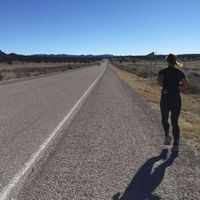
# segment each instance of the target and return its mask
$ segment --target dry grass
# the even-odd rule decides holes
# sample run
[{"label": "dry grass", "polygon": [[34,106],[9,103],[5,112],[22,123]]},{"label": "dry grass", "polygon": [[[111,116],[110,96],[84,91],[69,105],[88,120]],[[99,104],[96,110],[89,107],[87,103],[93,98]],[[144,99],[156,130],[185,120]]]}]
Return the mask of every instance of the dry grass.
[{"label": "dry grass", "polygon": [[[113,64],[119,68],[129,72],[145,78],[153,76],[157,76],[158,71],[161,69],[166,67],[167,63],[163,61],[159,60],[152,61],[152,62],[149,60],[138,60],[134,62],[125,62],[119,63],[121,62],[114,61]],[[183,70],[187,77],[189,81],[190,85],[189,90],[188,88],[186,92],[189,94],[200,94],[200,84],[199,86],[200,78],[200,60],[195,60],[197,61],[181,61],[181,62],[183,65],[184,66],[180,69]]]},{"label": "dry grass", "polygon": [[0,63],[0,70],[8,70],[28,68],[39,68],[60,67],[71,66],[75,68],[75,67],[80,66],[84,66],[97,63],[98,62],[82,63],[67,62],[51,63],[52,62],[47,63],[41,62],[42,63],[37,63],[21,61],[13,61],[11,65],[6,63]]},{"label": "dry grass", "polygon": [[70,62],[60,63],[33,63],[16,61],[11,65],[7,64],[8,63],[0,63],[0,81],[5,80],[15,79],[29,77],[36,76],[58,72],[63,72],[67,70],[93,65],[98,63],[97,62],[85,63],[74,63]]},{"label": "dry grass", "polygon": [[[188,141],[189,142],[195,146],[200,153],[200,96],[198,95],[188,95],[182,94],[182,109],[180,118],[180,122],[181,130],[184,136]],[[125,71],[112,66],[113,70],[129,85],[138,93],[144,97],[147,101],[151,103],[153,109],[159,110],[160,93],[161,89],[156,83],[156,78],[154,77],[153,79],[149,78],[143,78],[139,76]]]}]

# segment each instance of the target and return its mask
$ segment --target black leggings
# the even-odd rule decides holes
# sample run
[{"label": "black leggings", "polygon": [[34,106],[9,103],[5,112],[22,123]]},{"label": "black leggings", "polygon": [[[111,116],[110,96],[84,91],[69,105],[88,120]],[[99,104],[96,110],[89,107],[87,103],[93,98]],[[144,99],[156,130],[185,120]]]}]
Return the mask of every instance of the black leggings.
[{"label": "black leggings", "polygon": [[162,94],[160,104],[161,113],[162,119],[162,123],[165,133],[166,137],[169,133],[169,124],[168,122],[169,112],[171,112],[171,121],[172,129],[174,140],[174,144],[179,144],[180,131],[178,123],[178,120],[181,108],[181,99],[180,95],[172,96],[168,94]]}]

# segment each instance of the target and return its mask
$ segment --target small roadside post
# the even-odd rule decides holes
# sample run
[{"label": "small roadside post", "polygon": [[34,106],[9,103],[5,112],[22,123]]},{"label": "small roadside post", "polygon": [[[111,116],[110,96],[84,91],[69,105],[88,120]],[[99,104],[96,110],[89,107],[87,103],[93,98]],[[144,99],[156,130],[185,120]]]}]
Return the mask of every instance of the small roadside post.
[{"label": "small roadside post", "polygon": [[151,70],[150,68],[151,73],[150,71],[151,75],[151,80],[153,77],[153,63],[155,52],[153,52],[147,55],[150,59],[151,65],[150,64]]}]

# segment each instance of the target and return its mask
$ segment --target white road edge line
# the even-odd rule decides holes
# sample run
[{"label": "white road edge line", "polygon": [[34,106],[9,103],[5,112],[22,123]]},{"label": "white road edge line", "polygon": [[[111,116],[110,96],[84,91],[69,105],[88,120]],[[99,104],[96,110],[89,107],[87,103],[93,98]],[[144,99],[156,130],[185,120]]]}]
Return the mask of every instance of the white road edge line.
[{"label": "white road edge line", "polygon": [[106,66],[103,71],[90,86],[87,90],[83,95],[73,107],[70,111],[66,116],[59,124],[54,130],[51,134],[44,142],[40,147],[38,151],[32,155],[30,160],[26,163],[25,164],[23,168],[14,176],[7,186],[4,187],[0,194],[0,200],[5,200],[8,198],[12,191],[29,169],[31,169],[34,163],[40,155],[45,149],[52,140],[56,135],[57,133],[67,121],[79,105],[89,93],[101,77],[104,73],[106,68]]}]

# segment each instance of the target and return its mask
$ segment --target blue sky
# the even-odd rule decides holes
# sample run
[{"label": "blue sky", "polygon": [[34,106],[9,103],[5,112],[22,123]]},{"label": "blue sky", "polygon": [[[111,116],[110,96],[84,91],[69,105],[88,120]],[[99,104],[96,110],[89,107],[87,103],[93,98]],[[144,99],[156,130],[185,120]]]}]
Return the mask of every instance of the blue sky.
[{"label": "blue sky", "polygon": [[148,54],[153,51],[166,54],[172,52],[177,54],[186,53],[200,53],[200,0],[0,0],[0,49],[8,53],[14,52],[24,54],[46,53],[87,54],[101,54],[130,55]]}]

